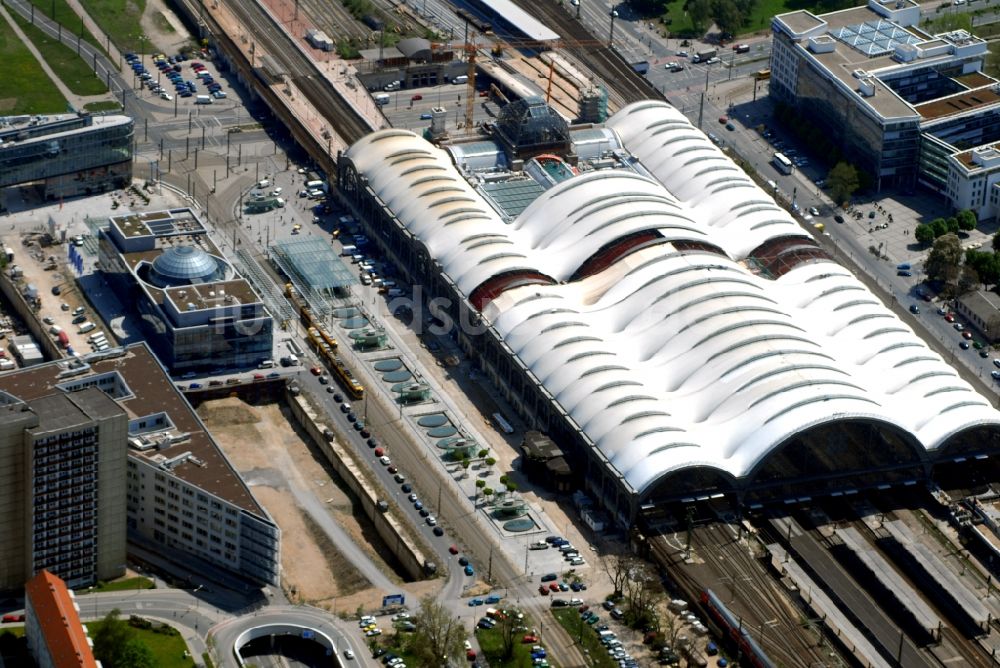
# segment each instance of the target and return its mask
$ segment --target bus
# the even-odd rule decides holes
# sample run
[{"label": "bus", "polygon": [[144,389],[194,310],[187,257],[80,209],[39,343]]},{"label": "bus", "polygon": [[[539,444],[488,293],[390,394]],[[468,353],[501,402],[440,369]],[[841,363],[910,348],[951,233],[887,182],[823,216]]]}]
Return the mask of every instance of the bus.
[{"label": "bus", "polygon": [[753,77],[757,80],[766,80],[770,79],[771,73],[771,69],[763,69],[754,73]]},{"label": "bus", "polygon": [[772,162],[776,169],[783,174],[787,175],[791,174],[793,167],[793,163],[784,154],[775,152]]}]

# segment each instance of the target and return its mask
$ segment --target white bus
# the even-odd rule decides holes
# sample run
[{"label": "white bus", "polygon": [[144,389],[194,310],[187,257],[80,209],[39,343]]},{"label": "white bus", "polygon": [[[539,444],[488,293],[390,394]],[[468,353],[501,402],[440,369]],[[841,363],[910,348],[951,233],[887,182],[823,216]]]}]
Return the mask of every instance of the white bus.
[{"label": "white bus", "polygon": [[791,160],[781,153],[775,152],[772,162],[777,170],[783,174],[787,175],[791,174],[793,167]]}]

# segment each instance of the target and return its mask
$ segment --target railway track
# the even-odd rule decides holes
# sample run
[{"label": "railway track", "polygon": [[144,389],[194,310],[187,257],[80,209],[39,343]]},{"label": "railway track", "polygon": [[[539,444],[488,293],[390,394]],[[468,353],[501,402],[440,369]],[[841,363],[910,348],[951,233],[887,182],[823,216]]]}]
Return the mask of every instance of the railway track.
[{"label": "railway track", "polygon": [[253,35],[256,42],[277,64],[287,72],[290,78],[303,93],[313,107],[327,122],[332,131],[336,132],[349,146],[373,130],[367,121],[322,78],[314,63],[294,46],[289,44],[289,36],[253,0],[236,0],[229,5],[232,11]]},{"label": "railway track", "polygon": [[304,11],[316,26],[337,43],[342,39],[356,39],[367,40],[371,35],[371,30],[352,16],[340,0],[299,0],[299,13],[300,19]]},{"label": "railway track", "polygon": [[697,553],[717,572],[725,573],[729,580],[729,592],[715,591],[721,598],[728,592],[731,599],[751,603],[755,613],[761,621],[760,630],[751,629],[756,638],[770,658],[779,665],[821,665],[825,654],[816,648],[817,643],[800,630],[802,613],[787,601],[777,589],[775,583],[743,544],[735,541],[732,532],[732,525],[712,524],[694,533]]},{"label": "railway track", "polygon": [[[641,76],[637,73],[615,52],[606,46],[598,45],[599,40],[563,8],[560,3],[550,2],[532,2],[528,0],[513,0],[514,3],[558,33],[568,42],[563,49],[585,64],[603,80],[610,91],[616,94],[622,104],[626,104],[647,99],[662,99],[662,95]],[[578,42],[581,46],[571,46],[570,42]]]}]

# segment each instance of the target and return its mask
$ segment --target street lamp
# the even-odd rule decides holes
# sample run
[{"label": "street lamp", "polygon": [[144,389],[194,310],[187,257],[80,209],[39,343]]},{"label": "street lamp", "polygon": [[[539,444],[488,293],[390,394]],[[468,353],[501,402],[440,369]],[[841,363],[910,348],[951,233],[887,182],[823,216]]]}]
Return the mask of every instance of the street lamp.
[{"label": "street lamp", "polygon": [[610,30],[608,46],[609,48],[613,48],[614,21],[618,17],[618,13],[616,9],[612,8],[610,12]]}]

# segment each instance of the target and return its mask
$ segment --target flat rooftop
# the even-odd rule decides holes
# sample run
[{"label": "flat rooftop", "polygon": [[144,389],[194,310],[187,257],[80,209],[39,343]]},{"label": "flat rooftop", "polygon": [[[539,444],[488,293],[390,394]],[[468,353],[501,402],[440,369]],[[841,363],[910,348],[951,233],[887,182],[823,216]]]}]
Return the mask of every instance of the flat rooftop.
[{"label": "flat rooftop", "polygon": [[[170,431],[190,436],[173,444],[143,452],[130,447],[129,455],[142,457],[158,467],[161,461],[177,458],[186,453],[192,455],[169,467],[169,471],[178,477],[256,515],[267,516],[250,492],[245,483],[224,455],[189,403],[176,388],[165,371],[144,342],[124,348],[124,355],[94,362],[87,373],[75,374],[71,380],[76,382],[90,375],[118,372],[132,392],[132,396],[117,400],[131,419],[165,412],[174,426]],[[63,360],[0,375],[0,390],[31,403],[44,397],[64,392],[55,385],[69,380],[58,375],[67,370],[69,361]]]},{"label": "flat rooftop", "polygon": [[193,211],[188,208],[175,209],[150,212],[132,213],[109,217],[109,223],[117,229],[123,237],[130,238],[150,235],[163,236],[182,234],[204,234],[206,230],[204,226]]},{"label": "flat rooftop", "polygon": [[[976,103],[969,99],[952,101],[957,107],[950,106],[947,100],[964,96],[981,97],[983,105],[992,104],[987,98],[999,98],[995,95],[978,95],[981,88],[996,82],[991,78],[976,72],[953,77],[967,91],[913,106],[877,78],[891,70],[914,63],[902,63],[893,58],[897,45],[912,45],[926,55],[919,62],[928,66],[937,62],[946,63],[956,58],[949,52],[929,56],[934,49],[946,46],[956,38],[957,33],[935,36],[929,35],[916,26],[904,26],[887,19],[865,5],[821,15],[802,10],[776,16],[774,21],[784,26],[788,32],[799,37],[796,48],[803,49],[820,66],[844,85],[854,91],[857,98],[885,118],[915,118],[930,119],[972,108]],[[858,72],[865,72],[874,85],[874,96],[861,96]],[[809,40],[818,37],[825,47],[819,53],[809,50]],[[979,39],[965,34],[966,40],[956,45]]]},{"label": "flat rooftop", "polygon": [[[922,118],[929,120],[941,118],[997,104],[1000,100],[1000,95],[990,87],[983,87],[930,101],[925,103],[919,104],[914,107]],[[984,75],[980,75],[984,78],[989,79]]]},{"label": "flat rooftop", "polygon": [[134,121],[131,117],[119,114],[98,115],[82,114],[57,114],[59,115],[15,116],[0,117],[0,149],[37,142],[50,141],[81,132],[95,131],[102,128],[127,125]]},{"label": "flat rooftop", "polygon": [[[157,291],[168,299],[178,311],[199,310],[218,308],[240,304],[260,303],[260,299],[246,280],[242,279],[231,280],[169,288]],[[193,309],[188,307],[189,304],[193,305]]]}]

